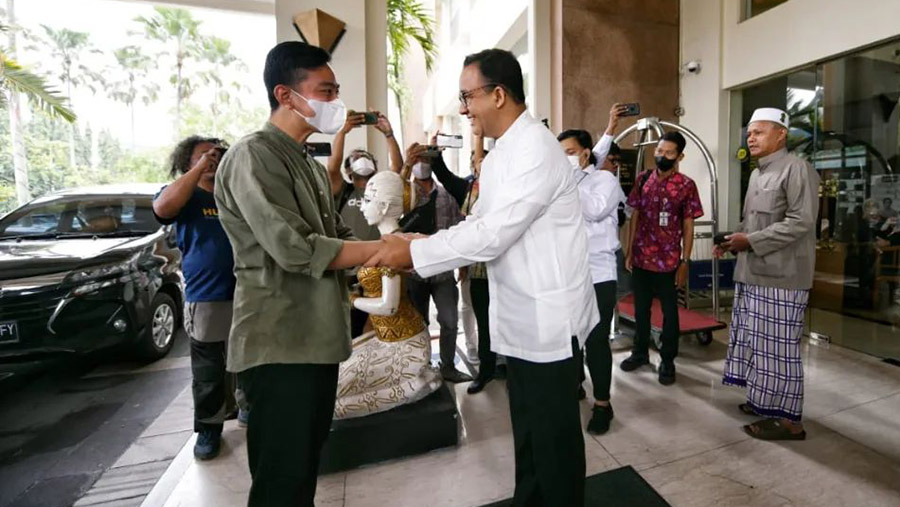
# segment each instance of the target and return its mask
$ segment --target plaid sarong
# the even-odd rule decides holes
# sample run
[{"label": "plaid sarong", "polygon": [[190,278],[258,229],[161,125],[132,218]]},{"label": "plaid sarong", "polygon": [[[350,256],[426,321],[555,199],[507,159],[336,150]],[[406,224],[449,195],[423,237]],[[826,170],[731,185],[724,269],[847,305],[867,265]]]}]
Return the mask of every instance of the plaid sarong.
[{"label": "plaid sarong", "polygon": [[761,416],[779,417],[794,421],[801,421],[803,400],[803,370],[801,358],[801,338],[805,313],[810,291],[774,288],[742,283],[736,283],[730,337],[726,359],[723,383],[746,387],[748,404]]}]

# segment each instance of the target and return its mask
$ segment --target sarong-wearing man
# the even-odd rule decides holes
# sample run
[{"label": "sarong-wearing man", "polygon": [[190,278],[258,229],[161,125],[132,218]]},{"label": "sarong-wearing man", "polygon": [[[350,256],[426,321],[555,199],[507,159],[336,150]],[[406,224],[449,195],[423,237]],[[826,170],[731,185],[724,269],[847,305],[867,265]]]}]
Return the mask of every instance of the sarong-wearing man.
[{"label": "sarong-wearing man", "polygon": [[801,440],[806,437],[801,421],[803,398],[803,375],[800,346],[804,316],[813,279],[815,256],[815,223],[818,211],[818,176],[809,163],[787,152],[786,143],[789,121],[786,113],[778,109],[764,108],[755,111],[747,128],[749,151],[758,161],[758,168],[751,173],[744,209],[744,220],[738,232],[731,235],[715,253],[719,255],[724,251],[737,252],[738,258],[734,277],[736,284],[731,326],[731,332],[724,373],[724,383],[747,387],[747,403],[739,406],[743,413],[768,417],[743,428],[751,437],[769,440]]}]

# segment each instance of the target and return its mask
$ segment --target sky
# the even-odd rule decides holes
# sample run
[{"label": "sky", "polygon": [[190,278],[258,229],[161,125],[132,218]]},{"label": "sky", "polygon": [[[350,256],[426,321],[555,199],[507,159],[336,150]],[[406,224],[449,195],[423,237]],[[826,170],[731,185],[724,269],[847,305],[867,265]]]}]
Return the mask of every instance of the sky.
[{"label": "sky", "polygon": [[[62,28],[89,33],[91,42],[98,48],[108,53],[94,63],[114,65],[115,61],[111,55],[112,49],[136,43],[149,51],[153,48],[142,36],[128,34],[141,29],[134,19],[139,16],[152,16],[154,3],[120,0],[16,0],[16,15],[18,24],[42,35],[41,23],[56,29]],[[232,53],[243,61],[248,69],[242,80],[249,89],[244,100],[250,106],[268,107],[262,78],[265,56],[275,43],[275,16],[178,6],[190,10],[196,19],[202,20],[201,33],[231,40]],[[166,61],[160,60],[157,80],[161,88],[159,100],[147,108],[142,104],[136,108],[136,145],[137,149],[169,146],[173,139],[170,111],[174,111],[175,99],[174,86],[167,81],[170,71]],[[123,103],[111,101],[103,92],[94,96],[87,90],[74,93],[72,99],[82,130],[89,121],[119,137],[124,147],[131,144],[129,109]],[[18,56],[20,62],[31,66],[54,82],[56,71],[44,49],[37,52],[20,50]]]}]

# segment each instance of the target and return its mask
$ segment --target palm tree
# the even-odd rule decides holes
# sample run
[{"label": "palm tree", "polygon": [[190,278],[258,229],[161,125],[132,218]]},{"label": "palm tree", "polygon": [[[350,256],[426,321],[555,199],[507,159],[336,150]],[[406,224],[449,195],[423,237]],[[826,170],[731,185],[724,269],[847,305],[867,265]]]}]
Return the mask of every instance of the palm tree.
[{"label": "palm tree", "polygon": [[387,0],[387,36],[390,49],[388,56],[388,86],[395,95],[402,118],[404,97],[408,94],[402,81],[403,71],[403,58],[408,53],[411,43],[417,44],[423,51],[425,58],[426,70],[431,72],[437,53],[437,47],[435,41],[435,21],[431,15],[418,0]]},{"label": "palm tree", "polygon": [[123,103],[129,108],[130,114],[131,148],[135,150],[135,103],[139,100],[148,105],[156,101],[158,97],[159,85],[149,82],[143,82],[147,77],[154,61],[148,56],[142,53],[140,48],[134,44],[114,50],[113,55],[118,65],[118,70],[123,74],[123,78],[112,83],[109,94],[112,99]]},{"label": "palm tree", "polygon": [[[63,28],[58,30],[45,25],[41,25],[45,32],[49,49],[59,65],[59,81],[65,85],[69,108],[71,108],[72,87],[86,86],[91,92],[96,93],[99,85],[103,84],[104,80],[101,74],[92,70],[84,61],[85,54],[101,52],[93,47],[89,40],[89,34],[85,32],[79,32]],[[69,159],[70,167],[74,168],[76,164],[75,149],[75,126],[73,121],[69,126]]]},{"label": "palm tree", "polygon": [[9,108],[11,143],[17,200],[20,205],[30,200],[30,191],[28,177],[28,168],[22,129],[20,95],[25,95],[36,108],[51,117],[60,118],[70,123],[75,121],[76,115],[65,106],[67,99],[48,86],[44,78],[31,72],[15,60],[16,53],[15,0],[7,0],[6,16],[8,24],[0,23],[0,32],[7,32],[9,41],[7,48],[0,48],[0,87],[6,93],[0,93],[0,107]]},{"label": "palm tree", "polygon": [[[216,37],[207,37],[203,42],[202,58],[209,63],[209,68],[199,74],[201,79],[206,85],[212,85],[214,89],[213,97],[210,109],[212,122],[212,136],[219,136],[218,120],[221,113],[219,105],[231,103],[232,96],[224,86],[222,71],[233,65],[243,70],[247,69],[246,65],[230,52],[231,41]],[[240,83],[235,82],[230,84],[239,89],[243,87]]]},{"label": "palm tree", "polygon": [[135,19],[143,25],[145,37],[150,40],[155,40],[167,45],[174,45],[175,69],[169,81],[175,86],[176,94],[176,109],[175,132],[176,136],[180,135],[182,105],[184,100],[189,97],[192,92],[190,81],[185,76],[185,64],[191,59],[197,59],[201,53],[203,41],[198,29],[201,22],[195,19],[188,10],[180,8],[172,8],[156,6],[154,15],[148,18],[142,16]]}]

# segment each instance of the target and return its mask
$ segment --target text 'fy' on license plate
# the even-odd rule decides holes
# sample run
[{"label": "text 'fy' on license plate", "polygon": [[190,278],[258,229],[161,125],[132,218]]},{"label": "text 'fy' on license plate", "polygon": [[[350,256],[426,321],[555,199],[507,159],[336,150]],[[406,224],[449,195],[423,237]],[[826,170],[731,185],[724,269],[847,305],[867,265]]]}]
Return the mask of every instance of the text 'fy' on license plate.
[{"label": "text 'fy' on license plate", "polygon": [[19,341],[18,325],[16,321],[4,321],[0,323],[0,343],[15,343]]}]

